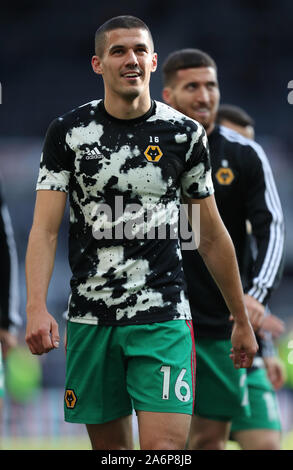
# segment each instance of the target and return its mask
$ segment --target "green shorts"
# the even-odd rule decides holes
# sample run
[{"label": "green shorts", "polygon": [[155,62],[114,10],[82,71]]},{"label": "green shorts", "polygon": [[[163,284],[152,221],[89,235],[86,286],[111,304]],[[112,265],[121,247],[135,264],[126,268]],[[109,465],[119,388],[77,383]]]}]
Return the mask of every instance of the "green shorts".
[{"label": "green shorts", "polygon": [[89,424],[99,424],[132,414],[132,410],[193,414],[195,379],[195,355],[192,322],[183,320],[174,320],[165,322],[142,325],[116,326],[99,326],[68,322],[67,337],[66,378],[64,402],[65,421]]},{"label": "green shorts", "polygon": [[247,375],[247,380],[249,395],[249,399],[251,410],[251,417],[247,418],[243,417],[238,417],[232,420],[231,432],[255,429],[267,429],[281,431],[280,413],[278,404],[276,394],[267,376],[266,370],[263,367],[252,371]]},{"label": "green shorts", "polygon": [[201,417],[217,421],[231,421],[232,417],[240,415],[249,416],[250,412],[246,379],[246,369],[235,369],[232,361],[230,357],[231,340],[218,340],[212,339],[200,338],[196,340],[196,357],[197,361],[196,378],[195,414]]},{"label": "green shorts", "polygon": [[0,343],[0,397],[1,399],[4,395],[4,386],[5,382],[4,377],[4,372],[2,356],[1,345]]}]

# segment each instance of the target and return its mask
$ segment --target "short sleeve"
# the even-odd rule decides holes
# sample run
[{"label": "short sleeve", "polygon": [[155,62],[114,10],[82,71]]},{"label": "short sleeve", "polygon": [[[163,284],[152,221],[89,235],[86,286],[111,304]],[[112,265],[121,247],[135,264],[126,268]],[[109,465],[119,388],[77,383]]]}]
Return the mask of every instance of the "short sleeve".
[{"label": "short sleeve", "polygon": [[62,119],[56,119],[51,124],[48,129],[46,134],[41,157],[39,173],[37,183],[36,190],[54,190],[68,192],[71,171],[73,160],[72,155],[72,151],[65,142],[65,134],[62,123]]},{"label": "short sleeve", "polygon": [[214,193],[214,189],[212,180],[210,159],[209,148],[206,134],[203,128],[200,126],[196,131],[192,133],[191,145],[186,156],[186,167],[181,177],[181,182],[182,194],[193,199],[200,199],[208,197]]}]

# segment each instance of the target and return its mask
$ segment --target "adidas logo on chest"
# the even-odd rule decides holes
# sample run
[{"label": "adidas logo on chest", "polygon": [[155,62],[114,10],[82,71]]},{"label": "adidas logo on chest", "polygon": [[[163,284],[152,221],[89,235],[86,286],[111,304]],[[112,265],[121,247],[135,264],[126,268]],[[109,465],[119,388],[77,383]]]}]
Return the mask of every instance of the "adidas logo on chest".
[{"label": "adidas logo on chest", "polygon": [[97,147],[95,147],[91,150],[90,150],[86,153],[85,154],[85,159],[88,160],[95,160],[103,158],[103,156],[100,152]]}]

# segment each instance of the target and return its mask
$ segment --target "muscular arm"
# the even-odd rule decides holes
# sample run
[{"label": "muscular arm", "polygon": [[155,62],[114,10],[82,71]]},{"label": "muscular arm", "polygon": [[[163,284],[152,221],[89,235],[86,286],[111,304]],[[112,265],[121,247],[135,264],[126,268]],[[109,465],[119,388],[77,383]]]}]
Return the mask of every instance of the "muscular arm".
[{"label": "muscular arm", "polygon": [[[188,214],[190,223],[194,232],[198,234],[198,228],[196,222],[192,216],[192,208],[193,204],[200,204],[200,237],[198,250],[204,261],[209,271],[219,288],[234,319],[234,326],[232,336],[232,344],[234,349],[233,356],[235,366],[250,367],[254,356],[258,348],[257,343],[252,328],[250,324],[245,306],[242,287],[234,246],[218,212],[214,197],[213,195],[203,199],[188,199]],[[246,353],[246,361],[241,361],[241,354]]]},{"label": "muscular arm", "polygon": [[59,346],[59,339],[58,326],[55,320],[47,311],[46,302],[48,289],[53,269],[56,250],[58,233],[64,212],[66,201],[66,192],[43,190],[37,192],[36,203],[33,223],[29,238],[26,257],[26,275],[27,297],[27,319],[26,340],[30,349],[33,354],[41,354]]}]

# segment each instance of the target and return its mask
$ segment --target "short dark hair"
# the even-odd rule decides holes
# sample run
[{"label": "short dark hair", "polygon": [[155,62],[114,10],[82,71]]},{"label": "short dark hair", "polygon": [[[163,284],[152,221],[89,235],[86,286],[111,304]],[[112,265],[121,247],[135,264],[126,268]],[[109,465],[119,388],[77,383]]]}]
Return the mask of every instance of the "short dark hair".
[{"label": "short dark hair", "polygon": [[154,47],[152,35],[147,25],[140,19],[136,17],[128,15],[121,15],[123,16],[118,16],[110,19],[98,28],[95,34],[95,52],[97,56],[102,57],[104,53],[104,49],[106,38],[106,33],[113,30],[121,28],[125,29],[129,29],[136,28],[143,29],[147,31],[151,40],[152,48]]},{"label": "short dark hair", "polygon": [[228,104],[224,104],[219,107],[217,115],[217,122],[220,124],[223,120],[227,120],[235,124],[243,127],[250,126],[254,127],[255,123],[252,117],[245,111],[241,108],[237,106]]},{"label": "short dark hair", "polygon": [[203,51],[196,49],[189,48],[172,52],[167,58],[163,64],[162,70],[163,72],[163,78],[164,86],[169,86],[175,77],[178,70],[190,68],[211,67],[217,71],[217,67],[215,62],[208,54]]}]

